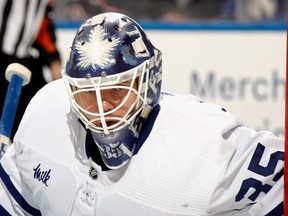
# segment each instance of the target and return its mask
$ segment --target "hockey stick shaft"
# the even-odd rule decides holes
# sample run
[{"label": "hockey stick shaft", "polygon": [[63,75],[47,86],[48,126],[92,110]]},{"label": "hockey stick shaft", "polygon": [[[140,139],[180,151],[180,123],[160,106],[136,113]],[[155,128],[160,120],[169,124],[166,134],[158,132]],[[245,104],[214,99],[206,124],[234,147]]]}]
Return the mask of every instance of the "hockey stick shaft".
[{"label": "hockey stick shaft", "polygon": [[22,88],[23,80],[23,78],[22,78],[16,74],[14,74],[11,78],[11,79],[9,83],[1,116],[0,125],[0,159],[6,151],[10,143],[10,137],[16,113],[19,100]]},{"label": "hockey stick shaft", "polygon": [[5,75],[9,83],[2,111],[0,122],[0,160],[8,148],[10,144],[10,136],[12,131],[14,119],[15,119],[18,104],[20,97],[22,86],[28,84],[30,81],[31,75],[31,71],[22,65],[17,63],[13,63],[8,66],[6,70]]},{"label": "hockey stick shaft", "polygon": [[11,79],[9,83],[7,92],[4,104],[2,111],[0,123],[0,134],[9,138],[11,134],[12,129],[14,120],[16,113],[19,100],[21,92],[23,82],[23,78],[22,78],[16,74],[14,74]]}]

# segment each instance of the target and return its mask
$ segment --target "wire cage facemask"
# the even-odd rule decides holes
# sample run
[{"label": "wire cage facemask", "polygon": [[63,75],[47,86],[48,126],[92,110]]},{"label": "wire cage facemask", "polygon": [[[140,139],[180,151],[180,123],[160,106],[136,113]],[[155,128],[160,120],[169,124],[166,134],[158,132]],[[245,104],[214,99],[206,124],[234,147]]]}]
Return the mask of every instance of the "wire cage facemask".
[{"label": "wire cage facemask", "polygon": [[[80,118],[87,128],[94,132],[106,135],[117,132],[127,125],[129,125],[134,118],[140,113],[147,104],[147,98],[148,82],[147,82],[149,74],[149,60],[148,60],[138,67],[120,74],[108,76],[106,76],[104,71],[102,77],[88,77],[84,79],[82,78],[71,78],[63,73],[63,77],[65,77],[66,83],[68,86],[72,108],[79,118]],[[121,102],[111,109],[105,112],[103,108],[102,91],[113,90],[114,88],[117,91],[125,91],[126,93],[122,98]],[[98,112],[91,112],[80,105],[77,100],[77,94],[82,92],[95,95],[95,104],[98,108]],[[135,95],[135,98],[124,115],[120,117],[114,116],[112,115],[123,106],[129,99],[131,95]],[[130,81],[129,87],[123,85],[121,83]],[[106,123],[113,121],[113,124],[109,125]],[[94,117],[89,119],[88,120],[87,116]],[[136,82],[137,89],[134,88]],[[98,125],[94,123],[98,121]]]}]

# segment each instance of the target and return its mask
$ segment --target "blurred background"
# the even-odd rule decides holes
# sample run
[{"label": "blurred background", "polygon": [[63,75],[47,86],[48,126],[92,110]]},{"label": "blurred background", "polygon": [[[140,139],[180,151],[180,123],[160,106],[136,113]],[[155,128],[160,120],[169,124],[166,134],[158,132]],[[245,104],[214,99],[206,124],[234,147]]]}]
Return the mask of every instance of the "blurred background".
[{"label": "blurred background", "polygon": [[244,22],[271,21],[280,21],[285,19],[285,14],[286,0],[136,0],[70,0],[55,0],[55,13],[57,21],[70,20],[82,20],[101,12],[109,11],[122,12],[138,20],[162,20],[175,22],[176,21],[223,21],[223,20]]}]

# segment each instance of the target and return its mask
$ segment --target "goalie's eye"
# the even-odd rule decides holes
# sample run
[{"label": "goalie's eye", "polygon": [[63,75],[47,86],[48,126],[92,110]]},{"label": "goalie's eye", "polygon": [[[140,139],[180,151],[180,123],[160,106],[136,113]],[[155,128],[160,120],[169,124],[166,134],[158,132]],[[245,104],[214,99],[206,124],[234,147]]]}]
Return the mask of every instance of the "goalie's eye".
[{"label": "goalie's eye", "polygon": [[86,88],[88,89],[82,92],[86,94],[91,94],[95,93],[95,90],[94,89]]},{"label": "goalie's eye", "polygon": [[127,90],[127,89],[120,87],[116,87],[118,88],[113,88],[117,91],[122,91]]},{"label": "goalie's eye", "polygon": [[122,88],[120,85],[119,87],[117,87],[106,90],[101,91],[102,93],[106,93],[106,92],[110,94],[111,95],[121,98],[125,96],[126,96],[126,94],[130,91],[126,88]]}]

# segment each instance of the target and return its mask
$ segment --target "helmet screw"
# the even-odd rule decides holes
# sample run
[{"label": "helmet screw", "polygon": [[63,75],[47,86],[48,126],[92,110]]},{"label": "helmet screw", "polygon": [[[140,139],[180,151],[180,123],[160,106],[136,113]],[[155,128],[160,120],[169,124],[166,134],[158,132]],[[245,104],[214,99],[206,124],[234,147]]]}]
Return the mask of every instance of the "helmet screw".
[{"label": "helmet screw", "polygon": [[104,77],[108,76],[107,75],[105,71],[103,71],[102,73],[101,71],[101,76]]},{"label": "helmet screw", "polygon": [[90,79],[91,78],[91,74],[89,72],[86,76],[86,79]]}]

